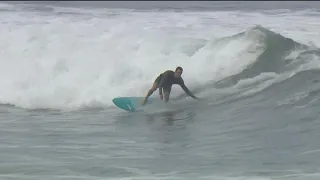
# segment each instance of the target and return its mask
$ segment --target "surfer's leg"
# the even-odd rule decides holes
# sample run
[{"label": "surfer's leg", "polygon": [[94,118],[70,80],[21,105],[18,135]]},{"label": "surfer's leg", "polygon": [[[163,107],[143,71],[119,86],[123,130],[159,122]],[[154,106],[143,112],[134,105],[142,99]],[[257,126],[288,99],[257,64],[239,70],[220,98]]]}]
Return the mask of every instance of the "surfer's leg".
[{"label": "surfer's leg", "polygon": [[148,97],[152,95],[155,90],[156,92],[156,90],[158,87],[158,83],[156,82],[154,82],[152,86],[149,90],[147,94],[142,103],[143,106],[146,102],[148,98]]},{"label": "surfer's leg", "polygon": [[152,95],[154,91],[156,91],[158,87],[158,83],[156,82],[154,82],[152,87],[150,89],[147,95],[147,99],[150,95]]},{"label": "surfer's leg", "polygon": [[150,96],[154,93],[153,92],[157,90],[159,82],[161,81],[162,75],[162,74],[158,76],[155,80],[152,86],[149,90],[146,96],[142,102],[142,104],[143,106],[146,102],[149,96]]},{"label": "surfer's leg", "polygon": [[169,100],[170,93],[171,91],[171,87],[167,87],[162,90],[164,90],[164,94],[165,102],[168,102]]}]

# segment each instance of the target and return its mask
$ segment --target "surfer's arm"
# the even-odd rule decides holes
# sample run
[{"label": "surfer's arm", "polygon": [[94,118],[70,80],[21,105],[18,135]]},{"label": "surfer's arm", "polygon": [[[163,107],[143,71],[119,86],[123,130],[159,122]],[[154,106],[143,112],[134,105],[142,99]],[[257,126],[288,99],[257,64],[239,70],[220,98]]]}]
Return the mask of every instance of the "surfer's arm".
[{"label": "surfer's arm", "polygon": [[165,82],[168,78],[169,74],[170,73],[163,73],[163,76],[160,81],[158,86],[159,90],[159,94],[162,95],[162,89]]},{"label": "surfer's arm", "polygon": [[185,92],[187,94],[193,98],[195,99],[199,99],[194,95],[193,94],[189,89],[188,89],[184,83],[185,82],[181,79],[180,85],[181,87]]}]

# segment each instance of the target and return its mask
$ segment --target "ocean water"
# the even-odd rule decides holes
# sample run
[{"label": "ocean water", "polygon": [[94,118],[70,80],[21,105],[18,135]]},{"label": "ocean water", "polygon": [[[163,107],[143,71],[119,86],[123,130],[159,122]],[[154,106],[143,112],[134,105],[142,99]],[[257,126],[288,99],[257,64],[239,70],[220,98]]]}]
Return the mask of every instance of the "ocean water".
[{"label": "ocean water", "polygon": [[[76,179],[95,180],[105,179],[118,180],[165,179],[256,180],[318,180],[320,176],[320,125],[319,120],[320,106],[320,2],[295,2],[79,2],[0,2],[0,41],[0,179],[21,180],[71,180]],[[187,96],[178,85],[173,86],[171,100],[166,108],[147,107],[146,111],[130,113],[115,107],[111,99],[121,96],[144,96],[159,73],[182,65],[184,72],[182,76],[189,89],[202,100],[194,100]],[[158,91],[151,96],[157,98]]]}]

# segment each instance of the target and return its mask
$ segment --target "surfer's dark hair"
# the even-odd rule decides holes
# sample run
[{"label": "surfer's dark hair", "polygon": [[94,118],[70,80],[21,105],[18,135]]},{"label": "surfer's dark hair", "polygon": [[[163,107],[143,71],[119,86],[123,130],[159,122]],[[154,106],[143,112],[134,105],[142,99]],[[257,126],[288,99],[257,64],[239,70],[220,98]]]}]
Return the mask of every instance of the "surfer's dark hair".
[{"label": "surfer's dark hair", "polygon": [[183,68],[179,66],[178,66],[175,71],[179,70],[183,71]]}]

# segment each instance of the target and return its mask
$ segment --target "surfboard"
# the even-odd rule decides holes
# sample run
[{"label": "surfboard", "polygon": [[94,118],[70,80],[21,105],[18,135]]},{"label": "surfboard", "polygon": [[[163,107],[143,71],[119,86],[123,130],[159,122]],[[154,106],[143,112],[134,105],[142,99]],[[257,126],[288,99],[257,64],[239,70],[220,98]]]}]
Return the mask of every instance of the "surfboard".
[{"label": "surfboard", "polygon": [[180,101],[176,101],[165,103],[160,98],[154,97],[149,97],[145,105],[142,105],[141,103],[144,97],[116,97],[112,99],[112,102],[119,108],[128,112],[143,112],[149,114],[159,113],[168,112],[176,112],[181,111],[185,109],[191,108],[195,106],[197,102],[189,101],[185,101],[184,99],[183,103]]},{"label": "surfboard", "polygon": [[[141,103],[143,99],[143,97],[116,97],[118,98],[113,98],[113,103],[118,107],[122,109],[130,112],[134,112],[138,110],[139,108],[143,107],[143,105]],[[153,98],[149,98],[145,105],[144,106],[146,106],[146,105],[151,103],[152,99]]]}]

